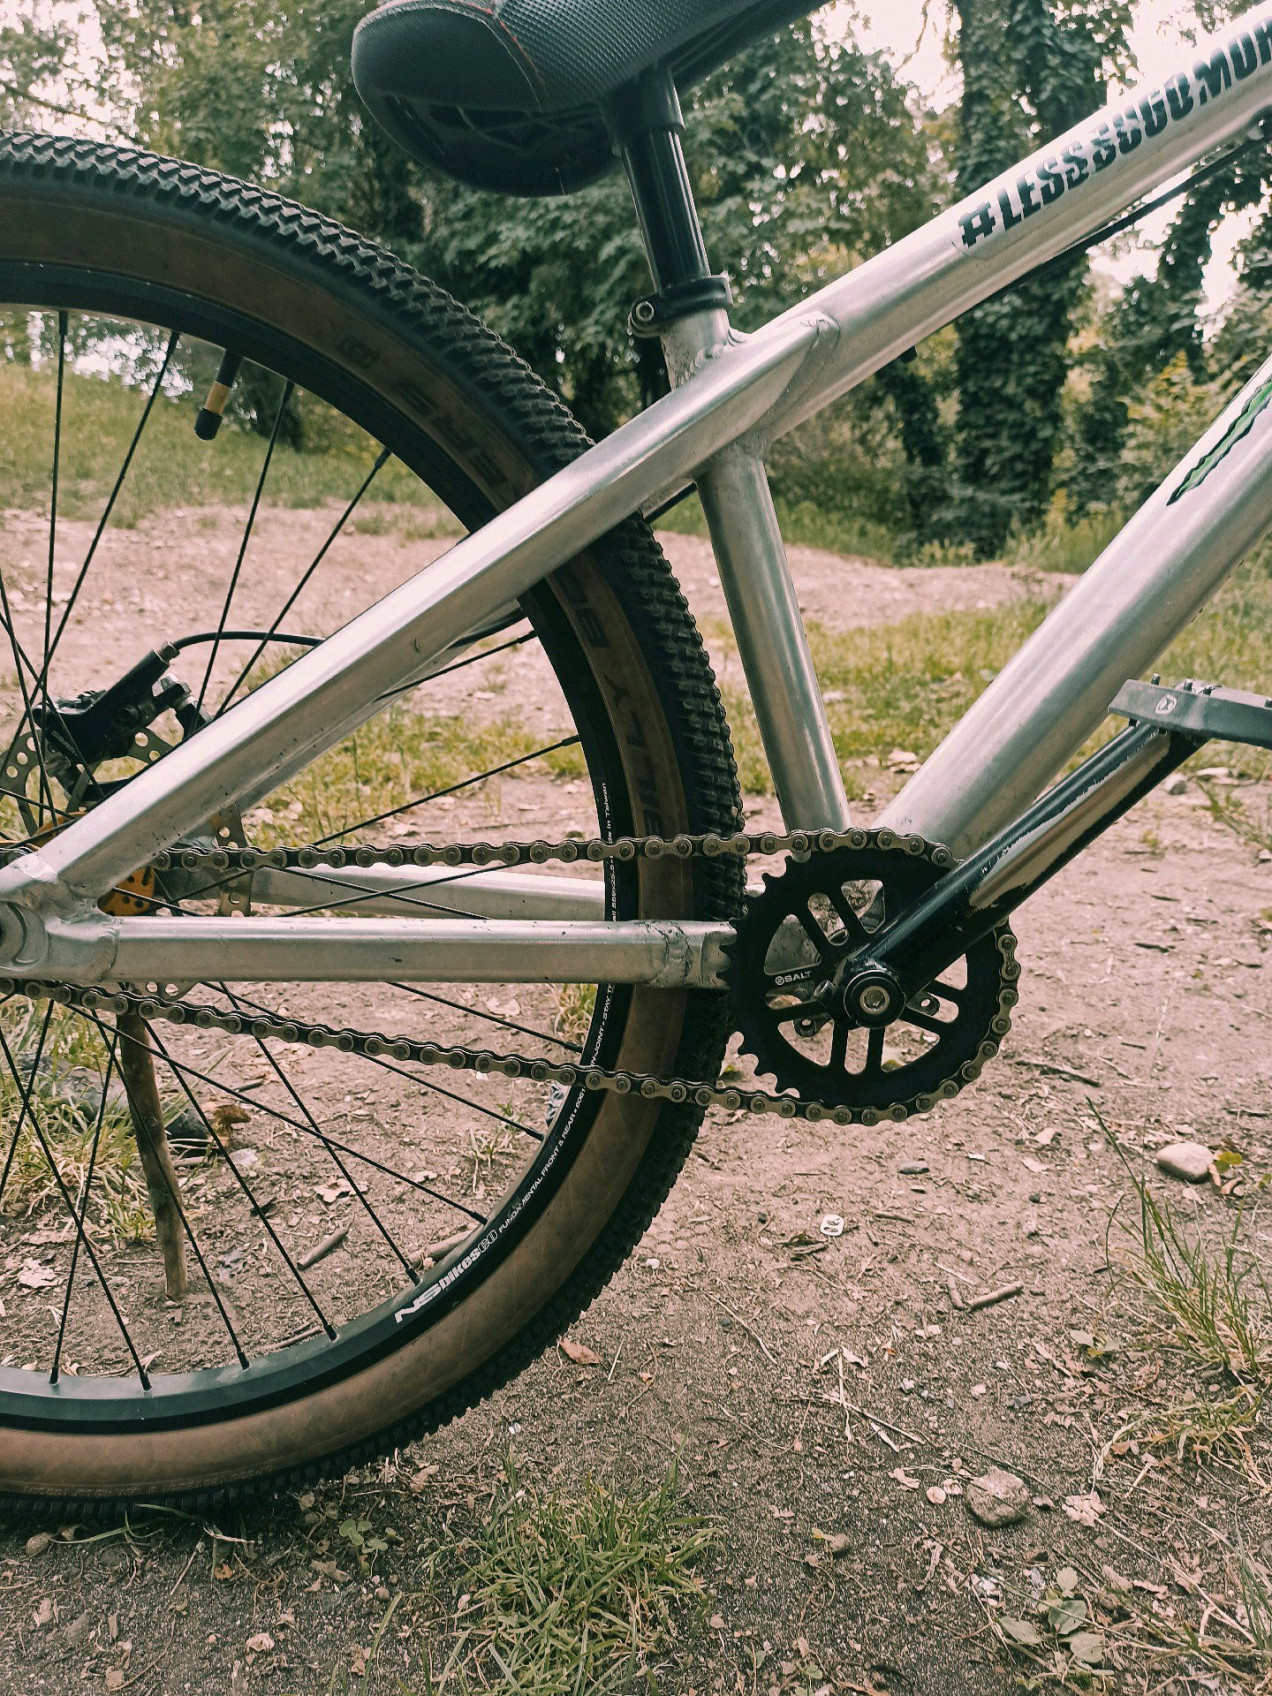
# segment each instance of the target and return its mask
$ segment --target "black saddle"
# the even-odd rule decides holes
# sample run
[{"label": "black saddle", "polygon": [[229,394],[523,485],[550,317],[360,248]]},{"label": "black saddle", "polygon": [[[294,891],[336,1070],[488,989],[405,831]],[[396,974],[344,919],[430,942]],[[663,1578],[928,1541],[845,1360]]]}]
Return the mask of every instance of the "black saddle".
[{"label": "black saddle", "polygon": [[613,97],[657,65],[667,67],[681,92],[751,43],[817,8],[824,0],[392,0],[361,20],[353,40],[353,76],[360,95],[382,126],[413,156],[472,186],[524,195],[561,195],[599,176],[609,167],[614,152],[604,110]]}]

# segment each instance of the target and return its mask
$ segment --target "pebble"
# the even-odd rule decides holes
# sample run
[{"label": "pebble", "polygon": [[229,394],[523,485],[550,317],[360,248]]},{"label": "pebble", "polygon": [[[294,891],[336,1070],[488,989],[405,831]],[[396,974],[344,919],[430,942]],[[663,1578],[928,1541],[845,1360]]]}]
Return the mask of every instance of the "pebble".
[{"label": "pebble", "polygon": [[254,1148],[244,1147],[230,1152],[229,1160],[239,1172],[254,1169],[259,1163],[259,1154]]},{"label": "pebble", "polygon": [[1177,773],[1167,778],[1162,787],[1164,793],[1169,796],[1177,796],[1187,792],[1187,779],[1181,774]]},{"label": "pebble", "polygon": [[45,1532],[40,1532],[33,1535],[25,1542],[25,1553],[30,1558],[36,1558],[44,1554],[52,1545],[54,1541],[52,1534]]},{"label": "pebble", "polygon": [[898,1170],[900,1175],[915,1176],[926,1174],[930,1169],[928,1163],[922,1160],[915,1160],[901,1165]]},{"label": "pebble", "polygon": [[1167,1175],[1192,1183],[1202,1183],[1209,1177],[1213,1160],[1212,1152],[1204,1145],[1194,1141],[1181,1141],[1170,1144],[1158,1151],[1156,1158],[1157,1165]]},{"label": "pebble", "polygon": [[976,1520],[990,1528],[997,1528],[1015,1523],[1024,1518],[1030,1508],[1030,1494],[1027,1486],[1020,1478],[994,1466],[983,1475],[966,1484],[965,1498],[969,1511]]}]

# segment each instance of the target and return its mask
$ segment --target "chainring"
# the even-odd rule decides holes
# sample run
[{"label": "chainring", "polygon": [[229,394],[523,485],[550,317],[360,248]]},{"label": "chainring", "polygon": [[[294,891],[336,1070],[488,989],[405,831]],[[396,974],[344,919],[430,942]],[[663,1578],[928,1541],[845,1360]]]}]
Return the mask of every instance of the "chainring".
[{"label": "chainring", "polygon": [[781,874],[763,876],[763,891],[750,899],[732,950],[730,974],[735,990],[735,1027],[759,1074],[773,1077],[779,1090],[859,1115],[919,1113],[958,1093],[998,1051],[1016,1001],[1015,937],[1005,923],[979,942],[909,1003],[897,1021],[886,1028],[865,1029],[818,992],[848,954],[860,949],[880,926],[926,893],[950,865],[949,853],[919,840],[871,832],[865,845],[788,861]]}]

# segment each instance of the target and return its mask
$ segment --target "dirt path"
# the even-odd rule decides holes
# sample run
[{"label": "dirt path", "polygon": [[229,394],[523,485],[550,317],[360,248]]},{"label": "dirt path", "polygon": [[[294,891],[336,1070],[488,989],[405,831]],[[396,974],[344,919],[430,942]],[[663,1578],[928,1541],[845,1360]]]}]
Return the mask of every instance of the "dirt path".
[{"label": "dirt path", "polygon": [[[362,1475],[226,1516],[216,1525],[154,1520],[142,1535],[24,1553],[25,1539],[58,1523],[34,1519],[0,1533],[0,1630],[12,1648],[0,1668],[3,1696],[129,1688],[140,1693],[342,1690],[421,1691],[429,1634],[411,1626],[422,1551],[474,1518],[508,1447],[529,1476],[569,1492],[590,1475],[647,1490],[678,1454],[689,1503],[722,1519],[726,1538],[708,1564],[707,1624],[685,1636],[658,1676],[662,1692],[1006,1692],[1028,1664],[1011,1658],[986,1625],[987,1611],[1023,1618],[1031,1597],[1073,1591],[1105,1642],[1130,1628],[1176,1646],[1153,1674],[1114,1674],[1110,1689],[1235,1690],[1185,1646],[1186,1622],[1239,1638],[1244,1628],[1232,1550],[1263,1553],[1272,1520],[1258,1482],[1266,1439],[1199,1470],[1120,1432],[1177,1407],[1188,1386],[1160,1351],[1143,1352],[1126,1281],[1109,1269],[1132,1194],[1128,1171],[1181,1134],[1241,1153],[1247,1172],[1243,1228],[1251,1242],[1272,1241],[1262,1176],[1272,1168],[1272,868],[1208,820],[1195,792],[1148,802],[1045,890],[1019,919],[1022,1001],[1004,1055],[961,1098],[906,1126],[847,1130],[711,1117],[685,1173],[646,1240],[576,1330],[602,1365],[578,1368],[558,1350],[438,1438]],[[1020,588],[1004,570],[894,572],[796,549],[801,599],[827,623],[999,600]],[[964,1487],[995,1461],[1025,1480],[1034,1503],[1021,1523],[989,1531],[969,1517]],[[398,1536],[366,1580],[338,1562],[337,1522],[353,1510]],[[702,543],[668,539],[701,616],[718,615],[718,590]],[[349,568],[386,584],[420,545],[368,536]],[[1230,1227],[1233,1201],[1161,1180],[1184,1220]],[[1020,1293],[977,1311],[976,1298],[1010,1285]],[[395,1610],[364,1675],[368,1649],[389,1607]],[[268,515],[292,534],[312,514]],[[1060,1641],[1053,1634],[1034,1652],[1049,1665]],[[264,1632],[274,1647],[249,1654],[247,1639]],[[846,1221],[842,1235],[823,1234],[829,1215]]]}]

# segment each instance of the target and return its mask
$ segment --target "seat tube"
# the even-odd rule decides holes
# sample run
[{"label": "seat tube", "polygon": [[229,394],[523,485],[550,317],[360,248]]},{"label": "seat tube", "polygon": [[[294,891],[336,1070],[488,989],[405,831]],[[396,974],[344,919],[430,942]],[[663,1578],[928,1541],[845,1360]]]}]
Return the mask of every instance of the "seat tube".
[{"label": "seat tube", "polygon": [[741,444],[726,449],[700,472],[697,482],[737,643],[784,823],[788,829],[847,829],[849,818],[847,799],[765,468],[758,456]]},{"label": "seat tube", "polygon": [[[696,478],[743,667],[785,825],[789,829],[847,828],[847,801],[764,464],[753,448],[740,442],[703,466]],[[607,115],[632,190],[655,291],[632,310],[635,333],[660,336],[670,381],[678,386],[730,342],[728,279],[712,275],[682,149],[683,117],[671,76],[661,66],[615,96]]]}]

